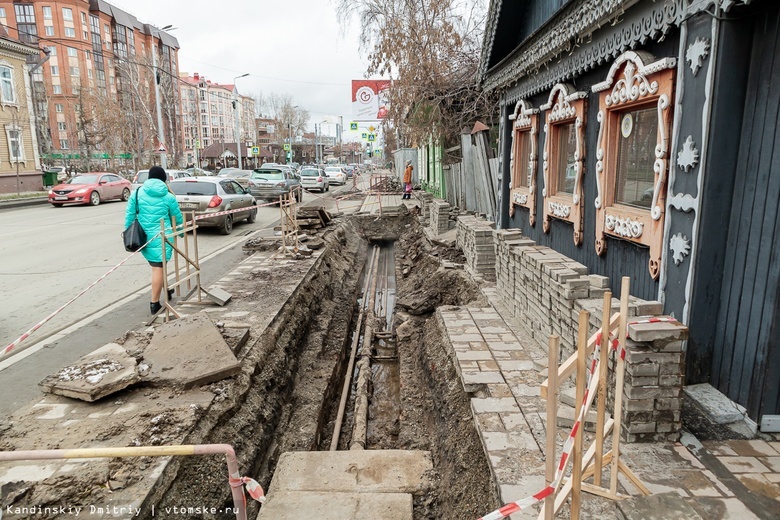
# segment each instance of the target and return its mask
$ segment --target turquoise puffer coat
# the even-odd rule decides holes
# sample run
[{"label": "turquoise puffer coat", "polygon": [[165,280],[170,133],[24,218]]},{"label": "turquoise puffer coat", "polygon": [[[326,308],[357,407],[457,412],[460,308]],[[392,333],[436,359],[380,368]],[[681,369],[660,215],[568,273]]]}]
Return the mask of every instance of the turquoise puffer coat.
[{"label": "turquoise puffer coat", "polygon": [[[166,234],[172,233],[171,218],[175,218],[177,226],[183,224],[183,217],[175,197],[168,189],[167,185],[159,179],[149,179],[129,197],[126,209],[125,229],[133,222],[138,205],[138,220],[148,238],[155,237],[141,252],[148,262],[162,262],[162,242],[159,236],[160,230],[160,219],[165,219],[166,227]],[[171,258],[172,249],[169,244],[166,248],[166,261]]]}]

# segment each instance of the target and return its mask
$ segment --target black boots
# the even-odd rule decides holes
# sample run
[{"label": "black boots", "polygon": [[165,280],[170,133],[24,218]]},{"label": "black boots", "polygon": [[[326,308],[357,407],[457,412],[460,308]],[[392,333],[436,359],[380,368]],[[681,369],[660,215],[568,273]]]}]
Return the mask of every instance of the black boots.
[{"label": "black boots", "polygon": [[175,291],[175,289],[169,289],[167,292],[167,301],[169,301],[170,302],[173,298]]},{"label": "black boots", "polygon": [[159,302],[150,302],[150,310],[152,315],[156,315],[162,308],[161,302],[157,301]]}]

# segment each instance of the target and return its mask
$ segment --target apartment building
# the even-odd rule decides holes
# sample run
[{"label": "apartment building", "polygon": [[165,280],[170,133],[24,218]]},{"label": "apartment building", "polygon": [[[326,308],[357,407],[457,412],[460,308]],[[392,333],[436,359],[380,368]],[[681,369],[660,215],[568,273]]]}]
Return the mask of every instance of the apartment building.
[{"label": "apartment building", "polygon": [[132,161],[137,167],[150,164],[159,158],[153,153],[158,148],[156,107],[153,66],[156,58],[159,69],[160,105],[163,116],[164,135],[177,137],[164,139],[173,164],[180,162],[181,150],[179,143],[181,105],[177,88],[179,44],[175,37],[102,0],[35,0],[24,2],[0,1],[0,21],[10,34],[29,44],[39,46],[47,56],[46,63],[32,74],[35,114],[39,129],[38,138],[43,159],[49,163],[82,165],[95,159]]},{"label": "apartment building", "polygon": [[[189,74],[185,72],[179,74],[179,86],[182,103],[181,122],[182,130],[182,144],[187,164],[195,164],[195,148],[198,144],[201,151],[214,144],[236,143],[236,116],[240,119],[239,139],[242,144],[254,143],[255,139],[254,122],[255,102],[251,97],[239,95],[236,85],[215,83],[198,73]],[[202,164],[203,157],[199,157]]]}]

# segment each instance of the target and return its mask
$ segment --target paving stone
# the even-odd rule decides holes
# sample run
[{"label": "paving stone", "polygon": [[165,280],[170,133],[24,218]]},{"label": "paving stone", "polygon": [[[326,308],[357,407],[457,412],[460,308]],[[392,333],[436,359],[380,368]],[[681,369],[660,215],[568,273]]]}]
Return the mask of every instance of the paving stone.
[{"label": "paving stone", "polygon": [[493,358],[492,354],[488,350],[482,351],[470,351],[457,351],[456,356],[459,361],[475,361],[492,360]]},{"label": "paving stone", "polygon": [[772,457],[776,455],[774,449],[765,441],[758,439],[751,440],[731,440],[726,442],[734,451],[737,455],[744,456],[751,456],[756,457],[760,456],[765,457]]},{"label": "paving stone", "polygon": [[504,383],[504,378],[500,372],[485,372],[481,371],[477,372],[468,372],[464,370],[462,374],[462,378],[464,386],[480,385]]},{"label": "paving stone", "polygon": [[733,473],[762,473],[769,472],[769,469],[765,466],[755,457],[747,457],[743,456],[733,457],[722,456],[717,458],[725,465],[727,469]]},{"label": "paving stone", "polygon": [[139,376],[136,370],[136,359],[128,354],[123,347],[115,343],[109,343],[82,357],[77,362],[62,369],[39,383],[44,392],[82,400],[92,402],[122,390],[139,381]]},{"label": "paving stone", "polygon": [[502,371],[519,371],[534,370],[534,363],[529,360],[517,360],[507,361],[499,360],[497,363]]},{"label": "paving stone", "polygon": [[658,322],[656,323],[640,323],[628,325],[628,335],[630,339],[639,342],[651,342],[659,340],[682,340],[687,339],[688,329],[684,325],[674,322]]},{"label": "paving stone", "polygon": [[759,457],[759,461],[765,465],[765,466],[769,467],[771,471],[776,473],[780,473],[780,456],[775,456],[771,457]]},{"label": "paving stone", "polygon": [[143,379],[150,383],[160,385],[170,385],[187,388],[211,383],[239,373],[242,368],[219,331],[207,315],[200,313],[162,325],[155,333],[144,352],[144,362],[150,366],[149,374]]},{"label": "paving stone", "polygon": [[736,406],[736,404],[723,394],[709,384],[705,383],[704,384],[690,385],[684,387],[684,391],[712,420],[718,424],[728,424],[740,421],[744,419],[744,415]]},{"label": "paving stone", "polygon": [[622,520],[702,520],[701,516],[677,493],[671,492],[627,499],[616,502],[617,512],[616,517]]},{"label": "paving stone", "polygon": [[512,396],[507,398],[472,398],[471,401],[472,408],[475,413],[496,412],[519,412],[519,408],[516,401]]},{"label": "paving stone", "polygon": [[[379,520],[413,520],[413,498],[411,494],[399,493],[366,493],[294,491],[282,490],[270,493],[257,518],[259,520],[296,520],[307,516],[321,520],[335,520],[369,518]],[[309,512],[312,516],[301,513]]]}]

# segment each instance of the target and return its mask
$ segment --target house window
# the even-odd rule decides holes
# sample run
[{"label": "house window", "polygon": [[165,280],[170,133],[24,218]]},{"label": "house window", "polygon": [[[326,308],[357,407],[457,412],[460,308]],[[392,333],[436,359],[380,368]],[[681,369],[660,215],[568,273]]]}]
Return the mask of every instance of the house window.
[{"label": "house window", "polygon": [[69,149],[68,139],[60,139],[60,149],[65,150]]},{"label": "house window", "polygon": [[47,46],[46,49],[49,54],[49,56],[53,57],[57,56],[57,51],[55,46]]},{"label": "house window", "polygon": [[73,21],[73,12],[71,8],[62,8],[63,18],[63,20],[68,21]]},{"label": "house window", "polygon": [[54,27],[52,26],[46,26],[44,27],[45,31],[45,35],[48,36],[54,36]]},{"label": "house window", "polygon": [[55,104],[55,111],[58,113],[62,113],[63,111],[63,105],[61,104]]},{"label": "house window", "polygon": [[70,67],[70,75],[73,76],[79,76],[79,68],[77,67]]},{"label": "house window", "polygon": [[0,7],[0,18],[6,18],[6,14],[5,9],[4,7]]},{"label": "house window", "polygon": [[65,27],[64,30],[66,36],[69,37],[75,37],[75,28]]},{"label": "house window", "polygon": [[[539,117],[539,110],[533,108],[524,100],[519,100],[515,106],[514,112],[508,116],[512,124],[512,142],[510,166],[511,182],[510,205],[509,210],[512,217],[515,213],[516,206],[525,207],[528,211],[530,225],[535,225],[536,217],[536,191],[535,180],[537,165],[536,141],[538,133]],[[265,139],[261,142],[270,142],[270,139]]]},{"label": "house window", "polygon": [[52,18],[52,10],[50,6],[43,6],[42,9],[44,19],[49,20],[53,19]]},{"label": "house window", "polygon": [[584,145],[584,133],[586,92],[573,92],[570,86],[563,84],[556,84],[553,88],[546,104],[539,107],[546,112],[545,139],[545,148],[546,160],[543,165],[544,175],[544,214],[543,229],[545,233],[549,232],[553,219],[570,223],[573,227],[573,240],[576,245],[581,245],[583,236],[583,209]]},{"label": "house window", "polygon": [[87,61],[91,61],[91,51],[87,50],[85,50],[85,58]]},{"label": "house window", "polygon": [[10,162],[14,163],[17,162],[25,162],[24,150],[22,144],[21,136],[22,128],[11,124],[5,126],[10,157]]},{"label": "house window", "polygon": [[513,177],[513,188],[529,187],[529,180],[528,163],[530,159],[530,131],[517,132],[516,157],[515,155],[516,167],[516,171],[517,175]]},{"label": "house window", "polygon": [[59,76],[59,70],[58,66],[51,66],[51,75],[54,76]]},{"label": "house window", "polygon": [[85,11],[80,13],[81,17],[81,20],[83,24],[87,24],[87,19]]},{"label": "house window", "polygon": [[89,40],[89,36],[88,31],[84,30],[83,33],[83,40]]},{"label": "house window", "polygon": [[68,47],[67,50],[68,56],[71,57],[77,57],[78,55],[77,49],[75,48]]},{"label": "house window", "polygon": [[92,69],[88,68],[87,71],[88,78],[91,79],[93,78],[93,74]]},{"label": "house window", "polygon": [[576,136],[574,122],[557,126],[557,132],[558,138],[556,155],[558,160],[557,167],[557,182],[556,193],[574,194],[576,153]]},{"label": "house window", "polygon": [[619,204],[649,209],[651,205],[655,178],[653,167],[655,160],[655,149],[658,131],[658,118],[654,107],[620,113],[619,119],[620,124],[614,192],[614,201]]},{"label": "house window", "polygon": [[18,35],[20,40],[27,43],[37,43],[37,28],[35,18],[34,9],[32,4],[18,4],[14,5],[15,11]]},{"label": "house window", "polygon": [[62,131],[66,131],[67,129],[66,123],[64,122],[58,122],[58,130]]},{"label": "house window", "polygon": [[653,279],[659,279],[663,246],[664,220],[669,148],[668,137],[671,133],[672,101],[676,60],[668,57],[654,62],[646,55],[627,50],[617,58],[610,69],[606,80],[593,86],[592,91],[599,94],[599,141],[597,145],[596,249],[597,255],[605,254],[609,237],[628,241],[649,248],[648,269]]},{"label": "house window", "polygon": [[14,103],[16,102],[12,71],[10,67],[4,66],[0,66],[0,85],[2,93],[2,101],[5,103]]},{"label": "house window", "polygon": [[53,85],[53,94],[58,95],[58,94],[62,94],[62,89],[60,85]]}]

